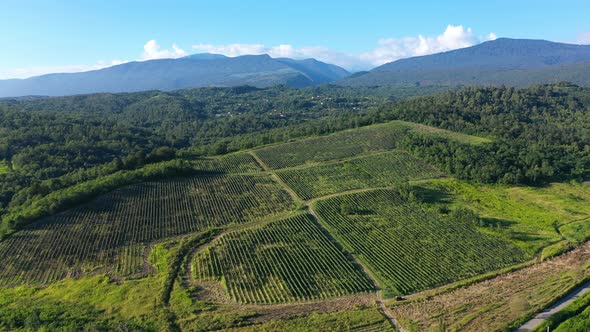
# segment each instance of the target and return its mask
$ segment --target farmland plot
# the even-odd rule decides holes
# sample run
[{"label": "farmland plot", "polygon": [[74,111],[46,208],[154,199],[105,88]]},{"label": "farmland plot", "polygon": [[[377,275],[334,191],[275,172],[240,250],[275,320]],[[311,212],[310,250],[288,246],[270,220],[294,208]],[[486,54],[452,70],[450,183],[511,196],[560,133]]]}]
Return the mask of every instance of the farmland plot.
[{"label": "farmland plot", "polygon": [[191,161],[195,168],[206,172],[229,173],[255,173],[263,170],[253,157],[248,153],[243,152],[241,153],[237,153],[225,155],[220,157],[200,158]]},{"label": "farmland plot", "polygon": [[423,209],[417,204],[403,200],[394,190],[376,190],[360,193],[350,194],[318,201],[313,205],[323,224],[347,250],[368,266],[385,290],[385,295],[408,294],[474,276],[485,272],[502,268],[525,260],[527,256],[517,247],[506,240],[479,232],[472,224],[456,222]]},{"label": "farmland plot", "polygon": [[393,149],[396,145],[396,140],[403,136],[403,130],[399,130],[396,126],[383,126],[381,125],[340,132],[330,135],[307,139],[279,145],[272,146],[256,150],[255,152],[270,168],[277,169],[302,165],[307,164],[353,157],[368,152],[379,151]]},{"label": "farmland plot", "polygon": [[440,171],[402,151],[392,151],[353,159],[341,162],[302,168],[280,170],[275,173],[289,186],[294,190],[299,197],[305,200],[326,195],[354,189],[391,186],[409,180],[419,180],[439,177],[443,175]]},{"label": "farmland plot", "polygon": [[448,131],[423,125],[400,121],[393,121],[387,123],[338,132],[330,135],[305,139],[293,142],[261,148],[254,151],[271,169],[279,169],[333,160],[339,160],[353,157],[363,154],[390,150],[397,147],[399,141],[407,136],[409,131],[427,136],[434,136],[467,144],[480,144],[489,140],[478,137]]},{"label": "farmland plot", "polygon": [[24,283],[47,283],[69,276],[75,276],[94,270],[111,272],[120,275],[128,275],[141,272],[144,267],[143,252],[150,242],[170,237],[199,231],[212,226],[221,226],[249,221],[291,209],[293,205],[289,195],[278,187],[271,179],[265,176],[209,176],[144,183],[118,189],[90,203],[39,221],[14,234],[0,243],[0,260],[2,264],[0,271],[0,285],[14,285]]},{"label": "farmland plot", "polygon": [[221,237],[215,244],[196,254],[192,269],[194,278],[198,281],[221,281],[232,300],[242,303],[277,303],[328,298],[373,290],[372,283],[321,230],[310,215],[301,214],[286,219],[274,221],[262,226],[229,233]]}]

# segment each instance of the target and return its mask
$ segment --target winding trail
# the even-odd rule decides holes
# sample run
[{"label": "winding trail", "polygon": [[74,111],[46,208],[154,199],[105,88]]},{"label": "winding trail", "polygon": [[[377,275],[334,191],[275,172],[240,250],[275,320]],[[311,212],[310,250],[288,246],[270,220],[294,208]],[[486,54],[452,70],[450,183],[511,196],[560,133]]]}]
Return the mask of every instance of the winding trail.
[{"label": "winding trail", "polygon": [[536,315],[536,316],[521,326],[517,331],[521,332],[530,331],[534,329],[541,324],[547,319],[558,312],[563,309],[576,299],[580,297],[590,291],[590,281],[585,282],[585,283],[578,287],[555,303]]}]

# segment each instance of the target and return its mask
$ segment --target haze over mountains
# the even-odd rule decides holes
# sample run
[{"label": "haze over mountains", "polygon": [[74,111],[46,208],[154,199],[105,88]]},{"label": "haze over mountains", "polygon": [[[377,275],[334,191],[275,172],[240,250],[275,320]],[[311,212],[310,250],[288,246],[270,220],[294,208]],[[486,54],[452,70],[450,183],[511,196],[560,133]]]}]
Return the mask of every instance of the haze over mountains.
[{"label": "haze over mountains", "polygon": [[0,97],[9,97],[33,95],[55,96],[107,92],[132,92],[150,90],[170,90],[210,86],[228,86],[249,85],[257,87],[265,87],[284,84],[294,87],[303,87],[332,82],[349,75],[347,71],[337,66],[321,62],[314,59],[296,60],[284,58],[272,58],[267,55],[247,55],[232,58],[215,54],[198,54],[176,59],[166,59],[127,63],[99,70],[78,73],[60,74],[51,74],[24,79],[0,80]]},{"label": "haze over mountains", "polygon": [[338,84],[353,86],[378,85],[404,85],[408,84],[425,85],[493,85],[526,86],[535,84],[567,81],[581,85],[590,85],[590,45],[576,45],[537,40],[499,38],[470,47],[436,54],[403,59],[382,65],[368,72],[357,73],[343,80]]},{"label": "haze over mountains", "polygon": [[107,92],[132,92],[148,90],[170,90],[210,86],[230,86],[249,85],[257,87],[265,87],[283,84],[295,87],[303,87],[329,83],[352,86],[405,85],[439,85],[446,86],[469,85],[498,85],[519,86],[566,81],[581,85],[590,85],[590,45],[575,45],[536,40],[502,38],[466,48],[435,54],[404,59],[385,64],[367,72],[356,73],[352,75],[343,68],[313,59],[299,60],[284,58],[272,58],[267,55],[250,55],[231,57],[215,54],[197,54],[181,58],[132,62],[94,71],[69,74],[52,74],[23,79],[0,80],[0,97],[12,97],[38,95],[55,96]]}]

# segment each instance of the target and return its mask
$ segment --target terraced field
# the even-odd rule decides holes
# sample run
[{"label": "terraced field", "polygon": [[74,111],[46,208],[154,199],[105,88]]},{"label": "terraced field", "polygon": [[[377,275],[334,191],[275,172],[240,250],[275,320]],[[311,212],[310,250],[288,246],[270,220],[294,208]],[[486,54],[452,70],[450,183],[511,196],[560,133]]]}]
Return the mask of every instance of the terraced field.
[{"label": "terraced field", "polygon": [[322,223],[344,247],[369,268],[380,282],[387,295],[408,294],[466,278],[521,262],[527,258],[523,251],[511,243],[500,238],[479,232],[472,224],[462,223],[447,219],[423,209],[419,205],[403,199],[394,190],[375,190],[366,192],[344,195],[317,201],[313,205]]},{"label": "terraced field", "polygon": [[295,301],[323,299],[374,290],[371,280],[366,276],[345,255],[320,229],[311,215],[301,214],[290,218],[274,221],[259,227],[229,233],[223,236],[215,243],[197,254],[192,266],[193,276],[197,281],[221,281],[232,299],[241,303],[282,303]]},{"label": "terraced field", "polygon": [[211,226],[224,226],[247,222],[292,209],[293,204],[289,195],[267,176],[238,176],[220,175],[144,183],[118,189],[88,204],[37,222],[0,243],[0,259],[3,267],[0,271],[0,285],[15,285],[25,283],[48,283],[69,276],[74,276],[94,270],[113,272],[118,275],[127,275],[141,272],[144,267],[144,251],[149,243],[174,236],[197,232]]},{"label": "terraced field", "polygon": [[276,172],[283,182],[293,189],[299,197],[305,200],[349,190],[376,187],[390,186],[411,180],[419,180],[439,177],[443,175],[440,171],[402,151],[393,151],[351,159],[346,161],[302,168],[284,169]]}]

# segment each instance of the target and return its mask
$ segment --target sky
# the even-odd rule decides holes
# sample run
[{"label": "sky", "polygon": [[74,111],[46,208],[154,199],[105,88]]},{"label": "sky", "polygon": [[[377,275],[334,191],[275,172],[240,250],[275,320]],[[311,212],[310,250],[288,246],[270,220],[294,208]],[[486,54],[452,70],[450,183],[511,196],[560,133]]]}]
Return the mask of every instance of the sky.
[{"label": "sky", "polygon": [[580,44],[590,44],[590,0],[576,0],[418,1],[374,1],[267,0],[165,1],[141,0],[0,0],[0,79],[28,77],[53,72],[73,72],[97,69],[130,61],[142,61],[161,58],[176,58],[191,54],[209,52],[232,56],[267,53],[274,57],[313,58],[339,65],[351,71],[366,70],[397,59],[461,48],[501,37],[539,39]]}]

